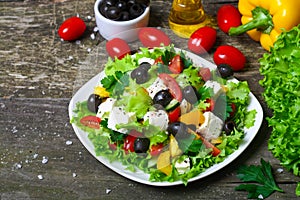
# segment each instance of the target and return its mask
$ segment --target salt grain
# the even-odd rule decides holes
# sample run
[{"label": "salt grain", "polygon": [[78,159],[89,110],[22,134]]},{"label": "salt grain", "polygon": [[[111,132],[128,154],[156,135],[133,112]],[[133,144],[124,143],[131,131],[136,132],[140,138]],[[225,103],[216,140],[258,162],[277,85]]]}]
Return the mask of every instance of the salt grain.
[{"label": "salt grain", "polygon": [[69,58],[69,60],[73,60],[73,56],[69,56],[68,60]]},{"label": "salt grain", "polygon": [[78,45],[82,44],[81,43],[81,41],[80,40],[76,40],[75,44],[76,43]]},{"label": "salt grain", "polygon": [[93,18],[91,16],[87,16],[87,19],[90,20]]},{"label": "salt grain", "polygon": [[282,168],[278,168],[277,171],[278,173],[282,173],[284,170]]},{"label": "salt grain", "polygon": [[109,194],[111,191],[111,189],[106,189],[106,194]]},{"label": "salt grain", "polygon": [[90,37],[93,41],[95,38],[95,34],[93,32],[90,36]]},{"label": "salt grain", "polygon": [[90,52],[91,52],[91,48],[88,48],[87,51]]},{"label": "salt grain", "polygon": [[23,166],[19,163],[16,163],[15,165],[16,169],[21,169],[22,167]]},{"label": "salt grain", "polygon": [[75,173],[73,173],[72,176],[75,177],[78,175]]},{"label": "salt grain", "polygon": [[33,159],[35,159],[39,156],[38,155],[37,153],[33,155]]},{"label": "salt grain", "polygon": [[94,27],[93,31],[96,32],[100,31],[99,30],[99,28],[98,27]]},{"label": "salt grain", "polygon": [[43,180],[45,178],[41,175],[39,175],[37,176],[39,180]]},{"label": "salt grain", "polygon": [[68,140],[67,142],[66,140],[66,145],[72,145],[74,143],[72,141]]},{"label": "salt grain", "polygon": [[44,156],[43,155],[42,164],[44,164],[48,163],[48,158]]}]

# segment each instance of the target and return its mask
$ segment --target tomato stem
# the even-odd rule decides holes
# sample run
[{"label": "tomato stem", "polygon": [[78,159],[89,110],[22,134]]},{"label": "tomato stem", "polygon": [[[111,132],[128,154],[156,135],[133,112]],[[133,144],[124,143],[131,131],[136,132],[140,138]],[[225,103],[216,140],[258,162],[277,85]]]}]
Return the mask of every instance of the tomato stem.
[{"label": "tomato stem", "polygon": [[249,21],[249,22],[238,27],[231,27],[229,30],[229,35],[233,36],[234,35],[239,35],[246,32],[251,30],[256,29],[264,33],[269,34],[272,30],[274,26],[272,19],[272,17],[268,10],[265,9],[260,7],[256,7],[256,8],[252,10],[252,14],[253,20]]}]

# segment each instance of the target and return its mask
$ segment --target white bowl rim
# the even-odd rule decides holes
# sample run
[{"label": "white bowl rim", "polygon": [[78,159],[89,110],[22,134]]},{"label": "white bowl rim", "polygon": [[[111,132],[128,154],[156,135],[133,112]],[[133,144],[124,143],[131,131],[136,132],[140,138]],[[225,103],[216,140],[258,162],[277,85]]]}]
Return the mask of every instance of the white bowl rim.
[{"label": "white bowl rim", "polygon": [[101,1],[104,1],[102,0],[97,0],[94,5],[94,10],[96,19],[98,17],[101,21],[105,21],[106,23],[110,23],[116,25],[125,25],[123,26],[134,24],[145,18],[149,13],[150,11],[150,5],[146,7],[146,8],[142,14],[138,17],[137,18],[126,21],[115,21],[107,18],[102,15],[99,10],[98,7]]}]

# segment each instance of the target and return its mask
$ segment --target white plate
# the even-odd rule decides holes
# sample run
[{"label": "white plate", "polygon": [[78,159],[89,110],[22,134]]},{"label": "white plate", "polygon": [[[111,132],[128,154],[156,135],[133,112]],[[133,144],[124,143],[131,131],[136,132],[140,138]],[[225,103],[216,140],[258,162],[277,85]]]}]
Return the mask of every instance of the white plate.
[{"label": "white plate", "polygon": [[[118,162],[109,162],[109,160],[105,158],[100,156],[96,156],[94,147],[92,143],[88,138],[88,134],[80,129],[74,124],[72,124],[74,130],[79,139],[86,148],[96,159],[109,168],[119,174],[127,178],[137,182],[149,185],[158,186],[166,186],[179,185],[184,183],[182,181],[168,182],[153,182],[149,181],[149,175],[141,171],[132,172],[125,169],[127,167]],[[254,126],[249,129],[245,129],[245,136],[243,140],[238,149],[231,154],[222,162],[214,165],[207,169],[202,173],[197,176],[190,179],[189,182],[201,179],[221,169],[230,163],[240,155],[248,146],[254,138],[258,132],[262,122],[263,118],[263,112],[262,108],[260,104],[254,95],[250,92],[250,103],[247,110],[251,110],[255,109],[257,112]],[[76,103],[79,102],[85,101],[91,93],[93,93],[94,88],[104,76],[104,72],[101,72],[90,80],[80,88],[70,101],[69,108],[69,116],[71,119],[74,114],[73,111],[76,107]],[[207,67],[211,69],[216,69],[216,65],[190,52],[186,52],[187,56],[192,59],[195,66],[200,66]]]}]

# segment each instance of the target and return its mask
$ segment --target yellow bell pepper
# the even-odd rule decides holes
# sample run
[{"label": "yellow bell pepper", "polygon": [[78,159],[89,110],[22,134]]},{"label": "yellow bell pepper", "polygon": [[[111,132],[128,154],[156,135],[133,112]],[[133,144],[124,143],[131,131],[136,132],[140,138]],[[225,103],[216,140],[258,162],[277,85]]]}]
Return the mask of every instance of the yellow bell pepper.
[{"label": "yellow bell pepper", "polygon": [[238,4],[238,8],[242,16],[241,21],[242,25],[238,27],[232,27],[229,31],[229,35],[238,35],[246,32],[252,39],[256,41],[260,41],[262,47],[269,51],[273,44],[277,39],[280,34],[283,30],[287,31],[300,24],[300,0],[240,0]]}]

